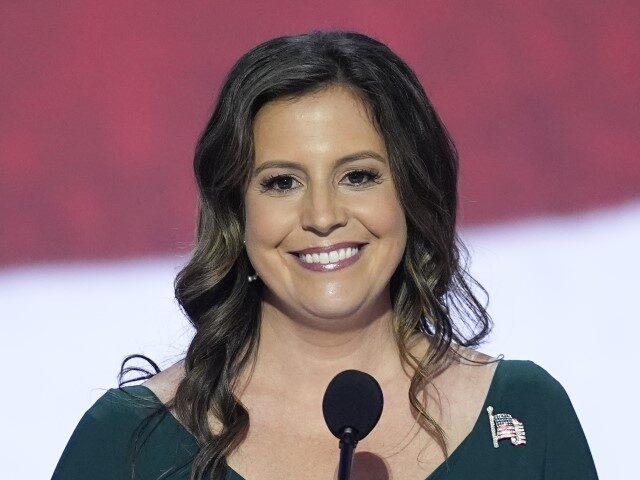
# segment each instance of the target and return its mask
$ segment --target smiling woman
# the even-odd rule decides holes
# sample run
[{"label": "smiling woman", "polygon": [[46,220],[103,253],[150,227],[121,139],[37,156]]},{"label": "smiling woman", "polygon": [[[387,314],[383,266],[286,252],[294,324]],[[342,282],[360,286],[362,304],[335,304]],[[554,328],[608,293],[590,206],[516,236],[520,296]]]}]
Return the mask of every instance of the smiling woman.
[{"label": "smiling woman", "polygon": [[[372,122],[364,101],[349,88],[333,84],[298,98],[271,101],[257,112],[253,126],[255,174],[245,196],[247,256],[266,286],[262,315],[269,323],[280,322],[285,308],[297,319],[293,325],[305,324],[310,330],[301,330],[317,339],[317,330],[349,331],[360,327],[379,328],[391,322],[392,308],[388,282],[401,260],[406,244],[407,228],[403,209],[395,190],[384,140]],[[293,159],[295,164],[277,162],[272,159]],[[369,320],[383,315],[389,318],[376,322]],[[290,252],[306,253],[303,259]],[[340,318],[339,322],[327,322],[332,317]]]},{"label": "smiling woman", "polygon": [[200,196],[196,243],[190,261],[177,276],[174,293],[197,331],[182,362],[146,378],[145,384],[111,389],[85,414],[61,457],[53,479],[146,478],[279,480],[285,478],[326,479],[337,477],[339,454],[336,441],[323,419],[322,398],[329,382],[343,370],[358,369],[375,378],[383,391],[384,409],[374,430],[358,443],[351,473],[353,479],[595,479],[596,475],[587,444],[566,392],[549,374],[532,362],[495,359],[474,350],[490,331],[491,319],[470,286],[485,290],[467,273],[460,251],[466,252],[456,233],[458,158],[453,144],[413,71],[383,43],[357,32],[316,32],[272,39],[244,54],[229,73],[211,118],[197,145],[194,165]]}]

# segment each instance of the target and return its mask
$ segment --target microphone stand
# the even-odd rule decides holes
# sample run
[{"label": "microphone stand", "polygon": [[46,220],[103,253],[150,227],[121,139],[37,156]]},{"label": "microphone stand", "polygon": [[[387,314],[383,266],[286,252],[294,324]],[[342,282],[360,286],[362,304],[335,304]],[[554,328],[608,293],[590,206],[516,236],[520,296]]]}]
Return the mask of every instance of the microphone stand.
[{"label": "microphone stand", "polygon": [[339,444],[340,451],[340,455],[338,475],[338,480],[350,480],[352,461],[355,448],[358,442],[356,431],[352,427],[347,427],[343,430]]}]

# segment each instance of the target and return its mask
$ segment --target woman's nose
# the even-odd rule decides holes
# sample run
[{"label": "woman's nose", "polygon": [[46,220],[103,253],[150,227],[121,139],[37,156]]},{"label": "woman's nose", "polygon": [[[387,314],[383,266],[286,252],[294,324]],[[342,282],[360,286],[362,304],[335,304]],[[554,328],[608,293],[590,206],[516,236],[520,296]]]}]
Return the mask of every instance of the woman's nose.
[{"label": "woman's nose", "polygon": [[316,186],[309,189],[305,194],[301,215],[301,224],[304,229],[314,230],[320,234],[324,234],[328,233],[336,227],[346,225],[348,217],[346,210],[342,204],[337,192],[330,186]]}]

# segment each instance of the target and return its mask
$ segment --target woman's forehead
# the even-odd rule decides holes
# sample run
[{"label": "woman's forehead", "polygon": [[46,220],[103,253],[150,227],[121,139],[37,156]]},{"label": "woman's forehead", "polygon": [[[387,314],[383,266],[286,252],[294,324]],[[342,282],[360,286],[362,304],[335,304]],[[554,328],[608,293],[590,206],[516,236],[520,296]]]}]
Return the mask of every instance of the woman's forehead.
[{"label": "woman's forehead", "polygon": [[278,156],[284,153],[294,153],[320,155],[327,153],[335,154],[335,150],[345,150],[344,155],[356,150],[375,150],[384,155],[384,142],[370,118],[367,110],[360,99],[347,88],[333,87],[291,100],[277,100],[265,105],[258,113],[254,122],[254,141],[257,161],[264,157]]}]

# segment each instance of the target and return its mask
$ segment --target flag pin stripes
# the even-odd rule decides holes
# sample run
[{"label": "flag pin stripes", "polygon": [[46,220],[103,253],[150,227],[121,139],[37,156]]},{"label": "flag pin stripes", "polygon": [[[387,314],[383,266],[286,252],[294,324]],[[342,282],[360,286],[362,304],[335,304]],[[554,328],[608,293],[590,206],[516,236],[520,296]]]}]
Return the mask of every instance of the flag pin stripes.
[{"label": "flag pin stripes", "polygon": [[503,413],[493,414],[493,406],[487,408],[494,448],[499,448],[498,441],[506,438],[510,438],[512,445],[522,445],[526,444],[526,438],[523,423],[513,417],[509,414]]}]

